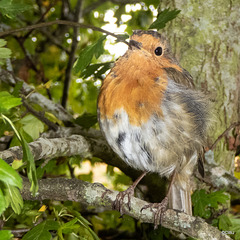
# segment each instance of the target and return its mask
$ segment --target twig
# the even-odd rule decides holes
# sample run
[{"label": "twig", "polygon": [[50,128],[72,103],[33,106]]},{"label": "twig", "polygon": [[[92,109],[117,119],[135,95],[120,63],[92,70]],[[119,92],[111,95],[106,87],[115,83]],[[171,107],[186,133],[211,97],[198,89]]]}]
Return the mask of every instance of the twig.
[{"label": "twig", "polygon": [[58,127],[57,125],[46,118],[45,118],[43,113],[42,115],[42,113],[35,110],[29,105],[27,103],[25,99],[23,97],[22,99],[23,104],[26,108],[26,109],[39,119],[41,121],[46,124],[49,128],[50,129],[55,130],[53,131],[57,131]]},{"label": "twig", "polygon": [[95,26],[79,23],[71,21],[60,20],[56,20],[54,21],[53,21],[41,23],[31,25],[21,28],[9,30],[2,32],[0,32],[0,37],[2,37],[17,33],[17,32],[28,31],[34,29],[42,28],[50,26],[57,24],[62,25],[66,25],[75,27],[86,28],[92,29],[92,30],[101,32],[114,37],[119,41],[128,45],[130,44],[126,41],[120,36],[103,29]]},{"label": "twig", "polygon": [[[78,39],[77,41],[77,36],[79,32],[78,27],[73,27],[73,33],[71,49],[67,66],[66,71],[64,83],[62,98],[62,102],[61,103],[64,108],[66,108],[66,104],[68,99],[69,87],[70,85],[72,68],[75,60],[75,54],[77,47]],[[74,22],[79,22],[80,17],[81,19],[82,11],[82,0],[78,0],[75,8],[76,10],[74,16]]]},{"label": "twig", "polygon": [[[56,0],[51,3],[49,5],[45,11],[41,16],[40,19],[35,23],[38,24],[36,23],[41,23],[44,19],[45,17],[51,9],[57,2],[59,0]],[[27,39],[34,29],[32,29],[27,33],[25,34],[23,38],[26,39]]]},{"label": "twig", "polygon": [[210,148],[212,151],[216,146],[217,144],[221,139],[223,137],[226,135],[227,135],[228,132],[233,128],[239,125],[240,125],[240,122],[235,122],[233,123],[219,136]]}]

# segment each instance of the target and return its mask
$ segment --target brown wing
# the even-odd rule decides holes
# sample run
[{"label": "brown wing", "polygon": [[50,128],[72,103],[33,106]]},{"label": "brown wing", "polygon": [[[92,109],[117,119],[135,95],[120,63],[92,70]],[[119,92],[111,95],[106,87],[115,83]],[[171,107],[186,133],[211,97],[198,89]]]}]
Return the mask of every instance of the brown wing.
[{"label": "brown wing", "polygon": [[178,71],[178,70],[174,68],[169,67],[164,69],[167,73],[168,77],[173,80],[177,83],[184,85],[190,88],[194,88],[193,78],[192,77],[187,70],[183,69],[181,70],[183,71]]}]

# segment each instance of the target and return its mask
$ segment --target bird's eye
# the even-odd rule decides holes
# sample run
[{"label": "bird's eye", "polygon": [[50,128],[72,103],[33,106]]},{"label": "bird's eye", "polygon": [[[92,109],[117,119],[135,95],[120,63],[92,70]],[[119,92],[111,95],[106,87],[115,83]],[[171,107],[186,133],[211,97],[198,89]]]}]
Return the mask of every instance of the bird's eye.
[{"label": "bird's eye", "polygon": [[155,50],[155,54],[158,56],[162,55],[162,47],[157,47]]}]

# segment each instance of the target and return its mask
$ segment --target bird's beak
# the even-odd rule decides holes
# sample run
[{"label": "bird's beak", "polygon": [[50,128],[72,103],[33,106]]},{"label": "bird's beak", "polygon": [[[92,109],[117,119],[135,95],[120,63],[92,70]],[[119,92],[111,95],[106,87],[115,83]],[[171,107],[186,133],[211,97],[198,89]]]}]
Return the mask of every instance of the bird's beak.
[{"label": "bird's beak", "polygon": [[130,40],[129,43],[129,47],[132,51],[133,48],[141,49],[141,46],[142,44],[134,40]]}]

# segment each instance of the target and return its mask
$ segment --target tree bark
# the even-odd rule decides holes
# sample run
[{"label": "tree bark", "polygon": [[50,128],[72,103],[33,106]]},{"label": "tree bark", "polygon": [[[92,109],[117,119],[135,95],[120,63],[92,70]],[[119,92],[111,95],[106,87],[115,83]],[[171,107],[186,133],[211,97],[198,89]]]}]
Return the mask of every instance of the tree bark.
[{"label": "tree bark", "polygon": [[[210,132],[209,147],[213,142],[223,131],[233,123],[240,121],[240,63],[239,59],[240,47],[240,24],[238,19],[240,19],[240,1],[234,1],[216,0],[210,1],[203,1],[172,0],[170,1],[160,1],[160,10],[167,7],[180,9],[181,11],[177,18],[168,24],[164,31],[170,40],[173,50],[183,67],[187,69],[194,78],[196,87],[205,91],[213,102],[214,122],[214,127]],[[215,160],[228,170],[233,172],[235,151],[231,151],[228,147],[229,136],[233,136],[233,131],[230,131],[228,135],[219,142],[214,150]]]}]

